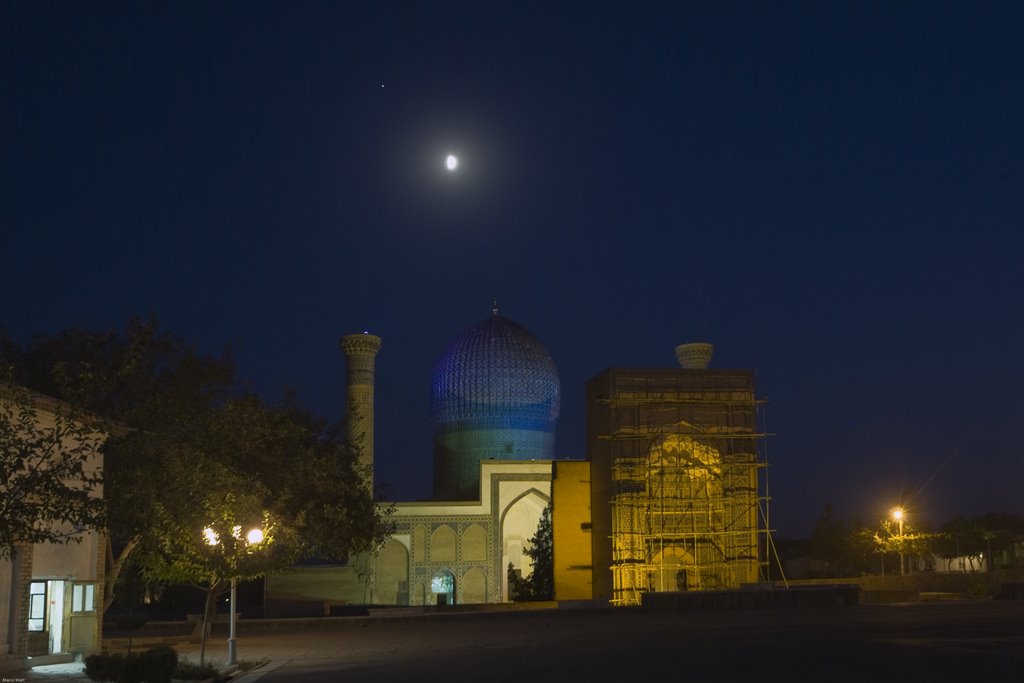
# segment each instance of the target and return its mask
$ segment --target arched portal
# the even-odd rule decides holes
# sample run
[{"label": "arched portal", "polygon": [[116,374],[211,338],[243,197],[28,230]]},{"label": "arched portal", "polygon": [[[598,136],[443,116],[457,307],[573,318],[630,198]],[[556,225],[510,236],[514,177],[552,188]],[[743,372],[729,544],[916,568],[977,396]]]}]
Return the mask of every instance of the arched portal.
[{"label": "arched portal", "polygon": [[649,564],[648,580],[649,590],[656,592],[669,592],[700,589],[700,578],[695,571],[695,565],[692,554],[680,546],[670,545],[653,555]]},{"label": "arched portal", "polygon": [[434,576],[431,582],[431,592],[433,597],[432,604],[443,605],[452,605],[456,604],[456,587],[454,574],[447,570],[439,570]]},{"label": "arched portal", "polygon": [[508,566],[512,564],[512,571],[518,573],[523,579],[532,575],[532,559],[522,551],[528,547],[528,542],[536,533],[543,510],[548,506],[550,498],[536,489],[531,489],[515,499],[506,509],[501,516],[502,559],[501,568],[502,597],[506,600],[510,599],[508,587]]}]

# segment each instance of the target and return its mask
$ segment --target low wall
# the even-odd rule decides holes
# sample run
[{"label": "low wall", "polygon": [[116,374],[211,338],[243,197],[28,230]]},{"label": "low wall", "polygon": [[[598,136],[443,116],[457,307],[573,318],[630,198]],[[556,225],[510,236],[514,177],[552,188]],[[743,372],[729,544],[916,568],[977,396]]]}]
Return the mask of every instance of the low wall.
[{"label": "low wall", "polygon": [[641,607],[646,611],[698,612],[707,611],[785,609],[800,608],[856,606],[859,602],[860,588],[854,584],[840,584],[776,588],[769,586],[725,591],[659,592],[644,593],[641,597]]},{"label": "low wall", "polygon": [[843,578],[794,580],[788,582],[790,586],[809,586],[848,583],[856,584],[865,592],[873,592],[899,594],[919,594],[923,593],[944,594],[959,594],[979,596],[995,596],[1000,594],[1003,586],[1024,583],[1024,569],[1012,569],[990,572],[945,573],[933,572],[923,572],[905,575],[867,576]]},{"label": "low wall", "polygon": [[[372,622],[397,621],[436,621],[454,619],[483,619],[528,616],[538,610],[571,617],[575,614],[622,610],[627,608],[613,608],[602,602],[579,601],[563,604],[548,600],[547,602],[505,603],[451,606],[422,606],[369,609],[369,616],[315,617],[300,617],[261,619],[239,618],[236,628],[239,634],[266,632],[293,632],[305,630],[340,630],[365,627]],[[149,622],[132,634],[132,648],[164,644],[175,644],[188,641],[196,632],[195,621],[175,621],[171,622]],[[109,650],[127,650],[127,634],[115,631],[111,626],[109,633],[105,633],[104,647]],[[211,633],[219,639],[228,635],[227,614],[218,614]]]}]

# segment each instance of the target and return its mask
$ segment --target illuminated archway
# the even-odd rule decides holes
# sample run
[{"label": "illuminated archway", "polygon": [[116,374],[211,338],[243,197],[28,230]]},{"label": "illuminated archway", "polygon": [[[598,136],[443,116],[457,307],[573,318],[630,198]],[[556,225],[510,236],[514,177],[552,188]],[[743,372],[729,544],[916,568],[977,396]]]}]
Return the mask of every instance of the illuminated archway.
[{"label": "illuminated archway", "polygon": [[522,552],[535,534],[543,511],[550,504],[550,497],[532,487],[512,501],[503,512],[500,519],[501,531],[501,577],[502,595],[504,599],[509,600],[508,579],[508,569],[509,565],[524,578],[529,577],[532,573],[532,560]]},{"label": "illuminated archway", "polygon": [[696,575],[693,555],[683,547],[671,545],[666,547],[653,555],[648,565],[648,582],[649,590],[656,592],[666,592],[694,590],[699,588],[700,577]]},{"label": "illuminated archway", "polygon": [[456,589],[455,578],[452,572],[442,569],[435,574],[431,581],[430,589],[433,597],[432,604],[443,605],[452,605],[456,604]]}]

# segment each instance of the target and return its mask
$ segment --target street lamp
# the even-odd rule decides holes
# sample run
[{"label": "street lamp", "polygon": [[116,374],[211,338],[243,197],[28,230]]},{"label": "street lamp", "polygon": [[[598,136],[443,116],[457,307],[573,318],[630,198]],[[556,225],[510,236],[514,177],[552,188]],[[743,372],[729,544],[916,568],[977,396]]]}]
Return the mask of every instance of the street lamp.
[{"label": "street lamp", "polygon": [[903,546],[904,524],[904,519],[905,515],[904,510],[900,507],[896,507],[891,512],[891,516],[898,524],[899,532],[900,576],[904,575],[904,557]]},{"label": "street lamp", "polygon": [[[232,576],[230,580],[229,621],[229,629],[227,665],[237,665],[236,638],[236,606],[237,576]],[[257,545],[264,540],[264,533],[262,529],[254,528],[247,532],[245,539],[248,545]],[[204,539],[208,545],[214,546],[219,544],[219,537],[213,529],[208,527],[203,530]],[[241,539],[241,526],[233,526],[231,535],[237,539]]]}]

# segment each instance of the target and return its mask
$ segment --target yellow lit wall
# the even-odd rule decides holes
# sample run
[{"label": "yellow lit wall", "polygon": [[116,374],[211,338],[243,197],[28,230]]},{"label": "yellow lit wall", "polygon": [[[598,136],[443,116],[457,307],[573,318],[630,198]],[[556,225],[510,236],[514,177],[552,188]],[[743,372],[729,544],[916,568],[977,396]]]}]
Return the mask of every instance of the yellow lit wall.
[{"label": "yellow lit wall", "polygon": [[555,599],[560,601],[567,600],[589,600],[593,598],[593,570],[591,536],[591,520],[590,463],[586,461],[554,461],[552,476],[552,522],[553,530]]}]

